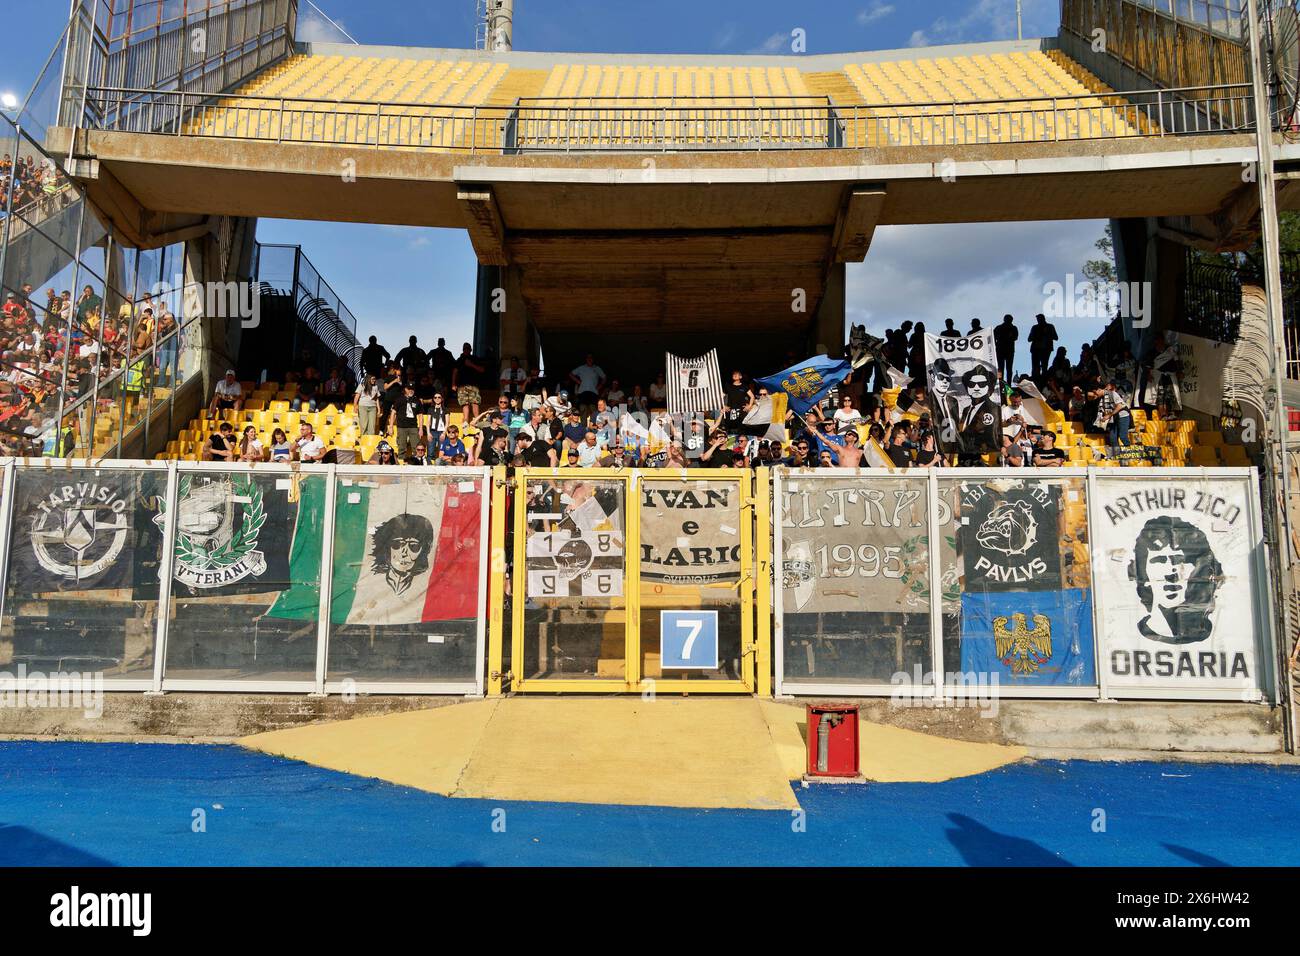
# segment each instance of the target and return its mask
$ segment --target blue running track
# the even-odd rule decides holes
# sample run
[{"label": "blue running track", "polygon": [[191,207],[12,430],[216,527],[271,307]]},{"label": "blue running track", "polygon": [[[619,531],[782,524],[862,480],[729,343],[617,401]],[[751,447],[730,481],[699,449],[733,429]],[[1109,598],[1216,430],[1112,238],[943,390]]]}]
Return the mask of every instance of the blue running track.
[{"label": "blue running track", "polygon": [[[1300,768],[1152,763],[1047,762],[1021,765],[947,783],[817,787],[797,792],[806,814],[802,833],[790,812],[699,810],[452,799],[225,746],[0,742],[0,865],[905,865],[1192,866],[1300,864],[1300,844],[1295,840],[1294,809],[1300,802]],[[196,807],[206,813],[206,832],[191,831]],[[1105,831],[1093,831],[1103,812]]]}]

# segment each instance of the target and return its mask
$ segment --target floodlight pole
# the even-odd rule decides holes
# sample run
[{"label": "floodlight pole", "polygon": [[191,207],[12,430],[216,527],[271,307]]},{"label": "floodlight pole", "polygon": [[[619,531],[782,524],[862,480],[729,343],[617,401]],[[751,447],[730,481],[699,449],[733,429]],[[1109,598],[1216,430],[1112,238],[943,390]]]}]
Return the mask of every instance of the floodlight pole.
[{"label": "floodlight pole", "polygon": [[1273,528],[1276,545],[1277,577],[1274,590],[1282,653],[1278,655],[1280,693],[1287,747],[1292,753],[1296,750],[1294,719],[1291,701],[1291,675],[1288,667],[1291,633],[1290,595],[1293,587],[1289,511],[1290,499],[1288,449],[1289,426],[1282,396],[1283,370],[1286,360],[1280,251],[1280,227],[1276,199],[1273,134],[1270,103],[1261,50],[1263,39],[1258,0],[1247,0],[1252,81],[1257,149],[1256,176],[1260,202],[1261,238],[1264,254],[1265,287],[1269,316],[1269,335],[1273,364],[1272,437],[1266,444],[1271,475],[1270,494],[1273,500]]},{"label": "floodlight pole", "polygon": [[1022,10],[1023,0],[1016,0],[1016,12],[1017,34],[1017,40],[1023,40],[1022,17]]}]

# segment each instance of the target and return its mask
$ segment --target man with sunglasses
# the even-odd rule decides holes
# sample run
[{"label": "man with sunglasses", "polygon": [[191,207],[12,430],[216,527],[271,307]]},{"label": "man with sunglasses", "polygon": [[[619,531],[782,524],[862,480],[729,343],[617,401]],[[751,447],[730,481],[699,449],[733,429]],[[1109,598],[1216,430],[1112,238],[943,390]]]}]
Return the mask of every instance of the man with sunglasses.
[{"label": "man with sunglasses", "polygon": [[452,425],[447,428],[439,447],[438,461],[444,464],[451,464],[456,457],[467,455],[465,447],[459,436],[458,426]]},{"label": "man with sunglasses", "polygon": [[407,458],[405,463],[408,465],[419,466],[432,466],[436,464],[436,460],[428,455],[427,446],[425,442],[419,442],[416,447],[413,455]]},{"label": "man with sunglasses", "polygon": [[968,451],[975,452],[986,451],[985,446],[994,435],[993,427],[1001,422],[1000,407],[992,397],[994,381],[992,371],[982,366],[974,366],[961,377],[970,403],[962,414],[960,422],[961,445]]}]

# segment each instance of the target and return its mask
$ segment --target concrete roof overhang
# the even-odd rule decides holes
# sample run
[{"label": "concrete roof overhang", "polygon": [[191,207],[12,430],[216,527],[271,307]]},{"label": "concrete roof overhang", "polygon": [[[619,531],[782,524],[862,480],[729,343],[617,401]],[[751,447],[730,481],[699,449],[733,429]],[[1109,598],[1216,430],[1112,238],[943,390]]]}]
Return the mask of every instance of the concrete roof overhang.
[{"label": "concrete roof overhang", "polygon": [[[148,245],[152,223],[200,214],[467,228],[481,262],[520,266],[531,319],[542,328],[606,321],[677,322],[703,330],[734,316],[755,323],[789,323],[791,288],[807,289],[813,310],[833,264],[863,258],[877,225],[1182,216],[1207,234],[1239,232],[1255,216],[1254,185],[1243,173],[1256,157],[1251,134],[863,150],[475,155],[90,131],[78,135],[76,172],[94,200],[130,239]],[[1300,162],[1300,146],[1279,143],[1279,162]],[[69,131],[54,131],[52,152],[66,152]],[[1283,208],[1300,208],[1300,191],[1281,193]],[[580,315],[570,306],[576,289],[584,296]],[[709,289],[726,289],[725,300],[707,294]]]}]

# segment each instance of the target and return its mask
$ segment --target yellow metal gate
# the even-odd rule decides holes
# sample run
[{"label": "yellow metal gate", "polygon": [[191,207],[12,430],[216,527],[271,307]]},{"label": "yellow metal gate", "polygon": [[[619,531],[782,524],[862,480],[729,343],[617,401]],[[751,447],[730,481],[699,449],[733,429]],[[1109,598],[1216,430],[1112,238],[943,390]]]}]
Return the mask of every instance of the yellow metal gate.
[{"label": "yellow metal gate", "polygon": [[[513,535],[509,596],[509,673],[502,673],[504,617],[494,602],[489,688],[544,692],[620,692],[767,693],[770,664],[770,589],[768,475],[741,469],[646,470],[592,469],[519,469],[513,481]],[[765,612],[755,619],[756,598]]]}]

